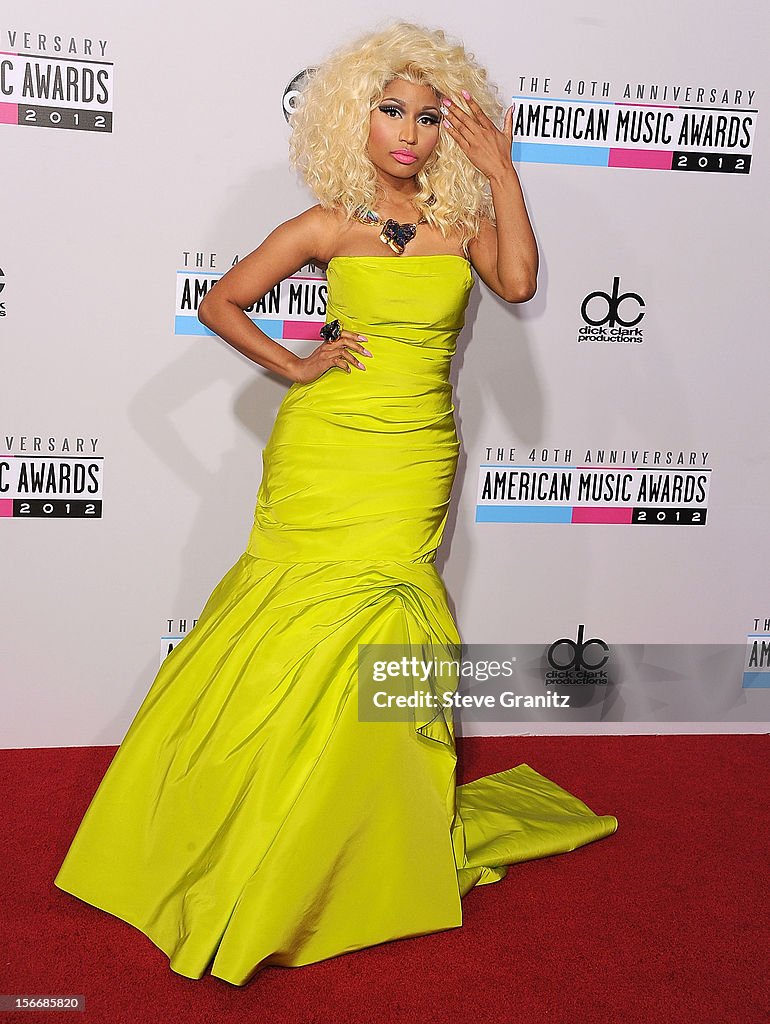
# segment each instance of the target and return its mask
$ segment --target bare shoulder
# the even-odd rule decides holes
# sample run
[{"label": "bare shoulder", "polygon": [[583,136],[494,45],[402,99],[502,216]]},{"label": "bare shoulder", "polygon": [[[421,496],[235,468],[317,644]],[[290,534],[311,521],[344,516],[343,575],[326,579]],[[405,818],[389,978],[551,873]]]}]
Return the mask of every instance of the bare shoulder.
[{"label": "bare shoulder", "polygon": [[341,209],[327,208],[318,204],[305,212],[311,224],[316,242],[317,262],[327,264],[338,249],[340,237],[349,225]]},{"label": "bare shoulder", "polygon": [[311,259],[322,261],[325,249],[329,247],[329,242],[339,230],[342,220],[335,211],[324,209],[321,205],[317,204],[277,225],[270,233],[263,244],[287,245],[302,251],[304,263]]},{"label": "bare shoulder", "polygon": [[334,245],[338,229],[336,217],[318,206],[314,206],[278,225],[253,252],[248,253],[223,276],[203,301],[208,305],[213,301],[230,301],[245,308],[264,295],[277,284],[311,262],[327,263],[329,248]]},{"label": "bare shoulder", "polygon": [[345,224],[345,219],[341,211],[324,207],[317,203],[281,226],[305,237],[308,248],[312,250],[312,257],[314,262],[326,264],[336,250],[338,238]]}]

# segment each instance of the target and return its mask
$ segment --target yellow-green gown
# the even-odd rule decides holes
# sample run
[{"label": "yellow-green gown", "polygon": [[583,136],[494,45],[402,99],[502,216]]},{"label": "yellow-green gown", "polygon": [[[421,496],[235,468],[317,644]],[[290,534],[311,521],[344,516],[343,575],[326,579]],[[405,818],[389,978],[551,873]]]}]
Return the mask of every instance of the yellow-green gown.
[{"label": "yellow-green gown", "polygon": [[357,699],[358,644],[460,643],[434,559],[444,531],[459,449],[449,372],[473,280],[470,264],[460,256],[337,256],[328,264],[328,317],[369,338],[365,370],[332,368],[313,382],[289,387],[263,454],[263,473],[247,550],[212,591],[195,627],[167,656],[80,823],[54,884],[134,926],[166,953],[172,971],[194,979],[209,973],[240,986],[266,965],[299,966],[382,942],[461,926],[461,899],[472,887],[503,879],[507,865],[574,849],[616,831],[616,817],[595,815],[584,803],[525,764],[456,787],[455,735],[451,712],[415,712],[412,721],[361,721]]}]

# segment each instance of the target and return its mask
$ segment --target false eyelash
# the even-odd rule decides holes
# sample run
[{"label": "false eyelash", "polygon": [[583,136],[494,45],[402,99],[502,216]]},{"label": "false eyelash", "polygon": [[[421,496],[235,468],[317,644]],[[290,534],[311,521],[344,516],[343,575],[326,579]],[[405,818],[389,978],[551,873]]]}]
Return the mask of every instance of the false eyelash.
[{"label": "false eyelash", "polygon": [[[382,113],[389,113],[394,111],[400,114],[401,112],[400,108],[390,105],[377,107]],[[434,115],[425,114],[420,116],[429,119],[427,124],[434,125],[438,125],[441,120]]]}]

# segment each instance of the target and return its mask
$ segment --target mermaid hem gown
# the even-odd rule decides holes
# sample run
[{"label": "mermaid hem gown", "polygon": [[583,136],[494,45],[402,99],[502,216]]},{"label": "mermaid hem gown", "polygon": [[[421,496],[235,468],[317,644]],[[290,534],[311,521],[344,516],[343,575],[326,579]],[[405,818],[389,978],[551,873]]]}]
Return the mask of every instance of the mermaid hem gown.
[{"label": "mermaid hem gown", "polygon": [[300,966],[390,940],[461,926],[461,900],[473,887],[499,881],[514,863],[573,850],[616,831],[616,817],[595,815],[583,802],[525,764],[456,787],[455,735],[451,712],[418,712],[409,721],[363,721],[358,711],[357,688],[358,644],[453,645],[461,642],[434,561],[444,530],[459,448],[448,372],[474,279],[468,262],[458,256],[336,257],[328,264],[329,317],[369,339],[366,371],[332,368],[314,382],[289,387],[263,454],[263,472],[247,549],[211,593],[194,629],[167,655],[79,825],[57,876],[56,886],[136,927],[168,956],[171,970],[190,979],[210,974],[240,986],[266,965]]}]

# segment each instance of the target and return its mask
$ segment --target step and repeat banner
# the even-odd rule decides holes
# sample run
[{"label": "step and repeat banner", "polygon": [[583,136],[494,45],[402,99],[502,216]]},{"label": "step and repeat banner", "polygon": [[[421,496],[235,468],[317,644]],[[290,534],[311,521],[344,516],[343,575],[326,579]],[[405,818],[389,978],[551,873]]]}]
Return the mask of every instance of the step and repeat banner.
[{"label": "step and repeat banner", "polygon": [[[458,36],[490,73],[504,106],[514,102],[514,157],[542,255],[538,293],[525,304],[506,304],[477,282],[453,366],[456,417],[462,450],[445,539],[437,560],[464,642],[488,657],[457,717],[460,733],[766,731],[770,715],[770,454],[768,297],[768,10],[757,1],[704,11],[696,2],[550,3],[525,16],[510,5],[480,2],[469,13],[431,0],[413,0],[392,15]],[[387,22],[351,0],[264,7],[226,0],[201,19],[179,0],[112,8],[86,0],[67,6],[10,0],[0,20],[0,543],[2,547],[3,747],[119,743],[167,653],[192,629],[207,597],[245,548],[260,480],[261,454],[288,382],[241,356],[199,323],[197,307],[212,284],[279,224],[315,202],[287,164],[288,120],[304,76],[334,48]],[[302,355],[312,350],[326,311],[324,271],[310,264],[247,311],[260,328]],[[504,662],[528,678],[512,708],[472,700],[472,693],[515,690]]]}]

